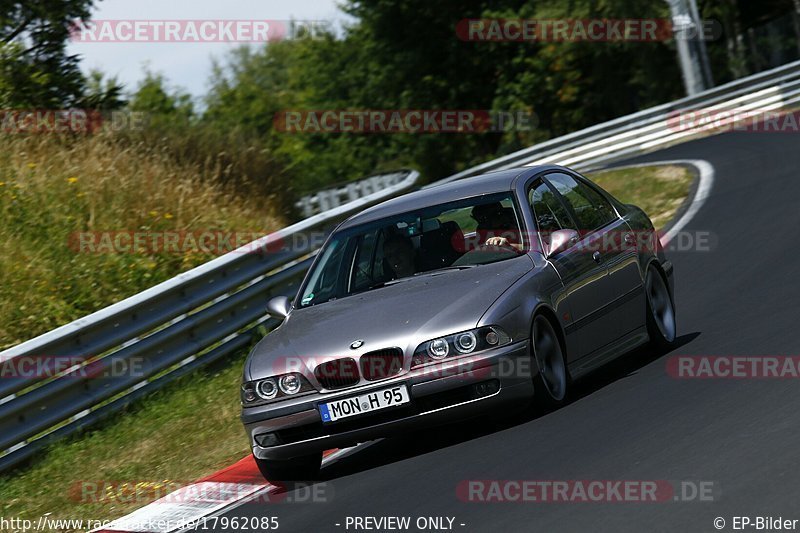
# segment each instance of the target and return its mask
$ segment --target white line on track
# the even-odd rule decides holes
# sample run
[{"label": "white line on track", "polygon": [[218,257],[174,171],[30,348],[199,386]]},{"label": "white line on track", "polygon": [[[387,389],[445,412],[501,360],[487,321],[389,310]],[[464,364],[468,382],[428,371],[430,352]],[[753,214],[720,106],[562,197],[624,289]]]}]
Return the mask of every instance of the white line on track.
[{"label": "white line on track", "polygon": [[706,160],[696,159],[679,159],[675,160],[656,161],[631,165],[614,166],[597,170],[615,170],[619,169],[671,165],[690,165],[697,169],[699,177],[695,193],[686,210],[677,221],[672,224],[670,228],[659,240],[664,248],[698,213],[709,196],[712,189],[715,177],[715,170],[712,164]]},{"label": "white line on track", "polygon": [[709,196],[713,186],[715,175],[715,170],[712,164],[705,160],[679,160],[663,162],[665,164],[686,164],[694,166],[699,171],[699,182],[694,197],[686,210],[683,214],[670,228],[661,238],[662,246],[666,246],[696,215],[700,210]]}]

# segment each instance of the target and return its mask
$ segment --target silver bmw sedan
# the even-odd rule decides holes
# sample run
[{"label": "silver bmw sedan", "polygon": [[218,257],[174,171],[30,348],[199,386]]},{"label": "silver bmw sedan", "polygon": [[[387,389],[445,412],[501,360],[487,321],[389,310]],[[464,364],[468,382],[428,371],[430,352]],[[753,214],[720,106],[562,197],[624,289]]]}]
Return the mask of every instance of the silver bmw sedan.
[{"label": "silver bmw sedan", "polygon": [[573,170],[557,166],[539,166],[495,172],[410,193],[363,211],[338,226],[318,254],[294,300],[279,296],[268,303],[268,312],[284,322],[256,345],[246,361],[242,389],[242,418],[258,467],[269,480],[309,479],[319,468],[323,451],[387,436],[399,431],[465,418],[516,402],[551,410],[567,401],[572,380],[649,341],[660,350],[675,342],[676,332],[672,265],[665,257],[649,217],[635,205],[625,205]]}]

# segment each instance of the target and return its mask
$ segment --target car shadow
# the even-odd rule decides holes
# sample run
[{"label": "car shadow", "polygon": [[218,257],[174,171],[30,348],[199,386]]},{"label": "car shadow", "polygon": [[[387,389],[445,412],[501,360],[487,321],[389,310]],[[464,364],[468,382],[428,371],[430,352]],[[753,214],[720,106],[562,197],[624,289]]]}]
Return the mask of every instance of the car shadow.
[{"label": "car shadow", "polygon": [[693,341],[700,336],[701,332],[694,332],[677,337],[674,346],[668,351],[659,351],[647,346],[636,349],[620,357],[598,369],[574,384],[572,401],[582,398],[618,380],[626,378],[636,374],[640,369],[677,350]]},{"label": "car shadow", "polygon": [[[479,417],[480,423],[467,424],[460,422],[428,428],[373,442],[368,446],[350,455],[341,458],[322,469],[319,481],[328,481],[460,444],[464,442],[530,422],[549,413],[529,408],[519,412],[500,417],[495,414]],[[590,395],[614,382],[636,374],[639,370],[691,342],[699,336],[699,331],[677,337],[675,347],[667,351],[656,351],[649,347],[640,348],[622,356],[574,383],[570,403]]]}]

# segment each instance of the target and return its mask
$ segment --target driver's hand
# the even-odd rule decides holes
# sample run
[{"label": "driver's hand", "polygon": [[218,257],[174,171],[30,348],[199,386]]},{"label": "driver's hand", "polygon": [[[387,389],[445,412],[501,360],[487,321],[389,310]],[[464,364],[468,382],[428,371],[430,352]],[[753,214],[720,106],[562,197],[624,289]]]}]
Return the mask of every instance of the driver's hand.
[{"label": "driver's hand", "polygon": [[492,237],[487,240],[485,244],[489,246],[509,246],[510,244],[508,239],[504,237]]}]

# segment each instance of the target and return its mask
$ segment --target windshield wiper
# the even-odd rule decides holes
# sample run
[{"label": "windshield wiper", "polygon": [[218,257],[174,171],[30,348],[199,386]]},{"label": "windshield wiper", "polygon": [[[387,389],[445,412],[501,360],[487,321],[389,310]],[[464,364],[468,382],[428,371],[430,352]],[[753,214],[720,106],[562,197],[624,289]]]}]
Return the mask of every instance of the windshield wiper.
[{"label": "windshield wiper", "polygon": [[399,283],[428,275],[445,271],[462,270],[480,266],[479,264],[467,264],[469,265],[450,266],[442,267],[437,269],[416,273],[410,276],[376,283],[359,292],[365,292],[370,290],[394,285]]},{"label": "windshield wiper", "polygon": [[457,265],[447,266],[427,271],[417,273],[415,276],[426,275],[439,272],[457,270],[463,270],[473,268],[481,265],[478,264],[466,264],[464,265]]},{"label": "windshield wiper", "polygon": [[392,280],[378,282],[368,287],[368,288],[360,292],[365,292],[370,290],[384,287],[393,285],[402,282],[406,280],[411,279],[409,276],[405,278],[400,278]]}]

